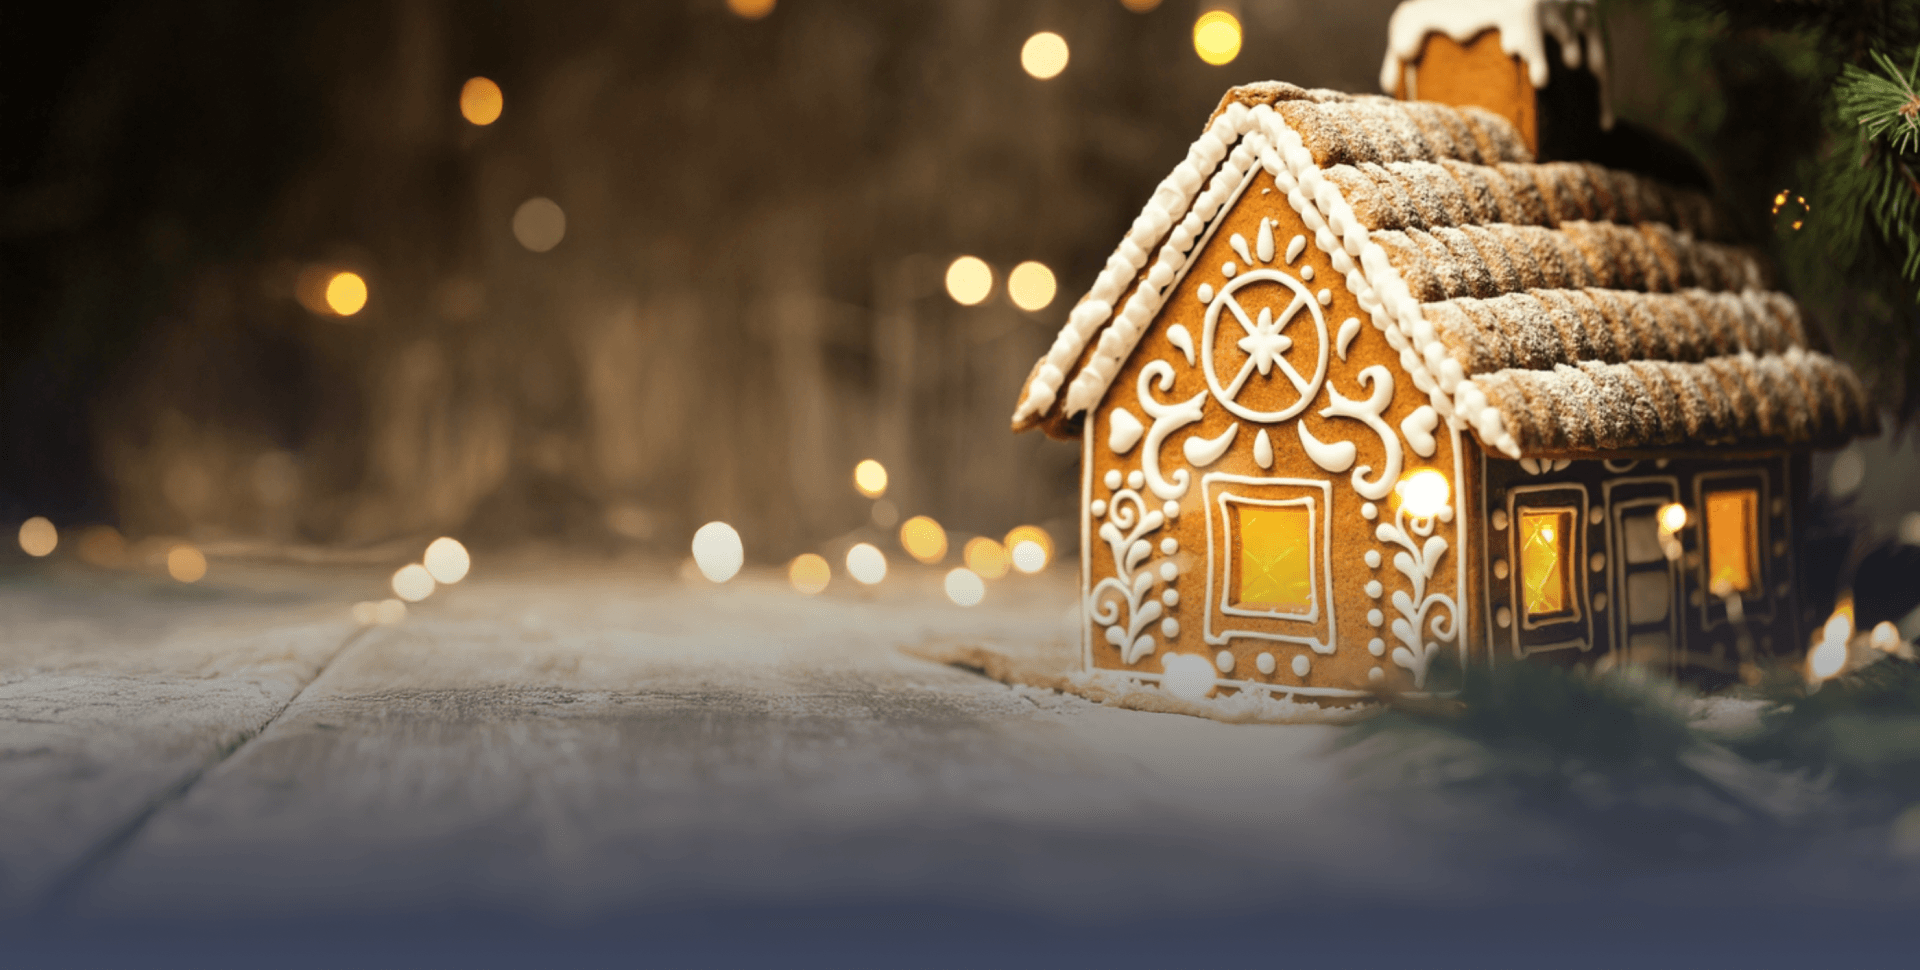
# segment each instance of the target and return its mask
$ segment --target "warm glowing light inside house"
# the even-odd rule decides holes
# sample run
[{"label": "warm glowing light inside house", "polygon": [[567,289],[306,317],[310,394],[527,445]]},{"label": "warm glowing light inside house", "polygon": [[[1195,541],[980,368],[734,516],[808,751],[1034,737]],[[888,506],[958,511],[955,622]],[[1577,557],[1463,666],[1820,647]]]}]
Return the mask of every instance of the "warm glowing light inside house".
[{"label": "warm glowing light inside house", "polygon": [[1036,261],[1026,261],[1017,265],[1008,276],[1008,293],[1013,302],[1024,311],[1040,311],[1052,303],[1057,291],[1057,285],[1054,275],[1048,267]]},{"label": "warm glowing light inside house", "polygon": [[876,547],[867,543],[858,543],[849,550],[846,557],[846,566],[849,574],[857,581],[866,585],[873,585],[883,581],[887,572],[887,563],[884,554]]},{"label": "warm glowing light inside house", "polygon": [[1169,692],[1177,696],[1192,700],[1204,699],[1214,690],[1217,680],[1215,665],[1206,658],[1190,654],[1170,654],[1164,656],[1162,661],[1164,670],[1162,685]]},{"label": "warm glowing light inside house", "polygon": [[859,493],[869,498],[878,498],[884,495],[889,483],[889,477],[886,469],[880,462],[867,458],[856,465],[854,471],[854,484]]},{"label": "warm glowing light inside house", "polygon": [[352,316],[361,311],[368,301],[368,288],[363,278],[350,270],[334,273],[328,280],[324,294],[326,305],[332,312],[340,316]]},{"label": "warm glowing light inside house", "polygon": [[1686,508],[1678,503],[1669,503],[1661,508],[1658,514],[1658,523],[1661,530],[1670,535],[1679,533],[1687,525],[1688,515]]},{"label": "warm glowing light inside house", "polygon": [[18,532],[18,542],[23,551],[34,557],[43,557],[52,553],[58,544],[58,531],[51,521],[41,516],[35,516],[23,522]]},{"label": "warm glowing light inside house", "polygon": [[948,267],[945,278],[945,284],[950,297],[958,303],[968,306],[977,305],[986,299],[991,292],[993,281],[993,270],[981,259],[971,256],[961,256],[953,261]]},{"label": "warm glowing light inside house", "polygon": [[969,607],[976,605],[983,600],[985,593],[985,583],[981,577],[969,569],[963,567],[950,570],[945,579],[945,591],[950,600],[958,605]]},{"label": "warm glowing light inside house", "polygon": [[1758,492],[1752,489],[1708,492],[1703,503],[1709,591],[1724,598],[1736,593],[1748,593],[1756,587]]},{"label": "warm glowing light inside house", "polygon": [[916,516],[903,523],[900,529],[900,540],[903,547],[916,560],[929,565],[937,564],[944,558],[948,550],[948,540],[945,530],[932,518],[925,516]]},{"label": "warm glowing light inside house", "polygon": [[511,223],[513,235],[524,248],[534,252],[542,253],[552,250],[564,239],[567,226],[566,215],[559,205],[549,198],[535,197],[525,201],[516,209]]},{"label": "warm glowing light inside house", "polygon": [[460,582],[468,573],[471,565],[470,555],[462,543],[452,537],[441,537],[429,544],[423,558],[423,565],[436,582],[449,585]]},{"label": "warm glowing light inside house", "polygon": [[1575,513],[1573,509],[1523,509],[1519,516],[1519,554],[1522,594],[1526,615],[1530,620],[1554,616],[1571,611],[1572,591],[1572,572],[1567,568],[1572,556],[1573,525]]},{"label": "warm glowing light inside house", "polygon": [[1311,610],[1313,601],[1311,555],[1313,549],[1311,512],[1304,506],[1277,507],[1233,505],[1235,540],[1239,548],[1236,605],[1284,613],[1305,613]]},{"label": "warm glowing light inside house", "polygon": [[1207,64],[1217,66],[1228,64],[1237,57],[1242,45],[1242,30],[1240,22],[1232,13],[1221,10],[1214,10],[1204,13],[1196,20],[1193,31],[1193,42],[1196,53]]},{"label": "warm glowing light inside house", "polygon": [[393,591],[400,599],[410,603],[423,601],[435,591],[436,583],[432,576],[423,565],[416,563],[402,567],[393,574],[390,584]]},{"label": "warm glowing light inside house", "polygon": [[727,523],[716,521],[705,524],[695,533],[692,543],[692,552],[696,566],[704,577],[715,583],[725,583],[734,577],[744,565],[744,551],[741,538],[736,530]]},{"label": "warm glowing light inside house", "polygon": [[1029,75],[1042,80],[1050,79],[1060,74],[1067,66],[1069,59],[1069,49],[1067,43],[1059,34],[1051,32],[1040,32],[1031,36],[1022,47],[1021,54],[1022,67]]},{"label": "warm glowing light inside house", "polygon": [[830,566],[826,559],[816,554],[807,553],[798,556],[790,563],[788,574],[789,581],[794,589],[805,595],[815,595],[824,591],[830,583],[831,575]]},{"label": "warm glowing light inside house", "polygon": [[748,20],[757,20],[763,18],[773,11],[776,5],[776,0],[727,0],[728,9],[736,15]]},{"label": "warm glowing light inside house", "polygon": [[1431,518],[1447,508],[1450,495],[1449,482],[1444,474],[1434,469],[1421,469],[1410,474],[1397,483],[1396,490],[1407,513],[1414,518]]},{"label": "warm glowing light inside house", "polygon": [[1042,528],[1032,525],[1021,525],[1008,532],[1003,543],[1014,568],[1020,572],[1030,574],[1040,572],[1054,556],[1054,545],[1051,536]]},{"label": "warm glowing light inside house", "polygon": [[207,561],[202,553],[191,544],[182,543],[171,546],[166,557],[166,568],[171,578],[184,583],[195,583],[206,575],[208,567]]},{"label": "warm glowing light inside house", "polygon": [[1004,547],[993,539],[985,537],[975,537],[966,544],[963,551],[963,557],[966,567],[983,578],[990,580],[998,580],[1006,575],[1010,567],[1009,557]]},{"label": "warm glowing light inside house", "polygon": [[474,125],[481,126],[490,125],[500,117],[504,104],[502,91],[495,82],[485,77],[473,77],[466,81],[461,90],[459,99],[460,111],[463,118]]}]

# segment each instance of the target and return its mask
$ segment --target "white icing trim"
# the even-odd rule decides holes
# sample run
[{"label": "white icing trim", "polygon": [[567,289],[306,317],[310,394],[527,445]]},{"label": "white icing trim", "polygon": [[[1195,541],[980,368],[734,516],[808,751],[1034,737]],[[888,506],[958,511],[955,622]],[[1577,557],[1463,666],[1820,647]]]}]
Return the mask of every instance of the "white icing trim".
[{"label": "white icing trim", "polygon": [[1235,422],[1224,432],[1215,438],[1207,439],[1196,436],[1187,437],[1183,445],[1183,453],[1189,464],[1196,468],[1208,466],[1218,461],[1226,452],[1235,438],[1240,427],[1239,423]]},{"label": "white icing trim", "polygon": [[1302,420],[1294,422],[1303,448],[1316,465],[1333,474],[1343,473],[1352,467],[1357,455],[1357,448],[1350,440],[1330,443],[1321,442],[1308,431]]},{"label": "white icing trim", "polygon": [[1270,437],[1267,430],[1263,428],[1259,430],[1255,440],[1253,451],[1255,462],[1263,469],[1271,469],[1274,462],[1274,454]]},{"label": "white icing trim", "polygon": [[1429,458],[1436,454],[1437,444],[1433,432],[1438,425],[1438,414],[1430,405],[1422,405],[1404,419],[1400,425],[1400,429],[1409,446],[1418,457]]},{"label": "white icing trim", "polygon": [[1159,451],[1167,436],[1178,429],[1201,419],[1203,403],[1208,393],[1203,390],[1188,400],[1175,404],[1163,404],[1153,397],[1149,386],[1156,378],[1162,391],[1170,390],[1175,382],[1173,367],[1164,360],[1153,360],[1143,367],[1138,379],[1137,390],[1140,405],[1154,420],[1146,435],[1141,461],[1144,483],[1162,500],[1177,500],[1185,494],[1191,482],[1191,473],[1185,468],[1176,470],[1171,482],[1162,476],[1159,465]]},{"label": "white icing trim", "polygon": [[[1598,14],[1591,0],[1407,0],[1398,6],[1390,18],[1388,47],[1381,66],[1379,80],[1383,91],[1392,94],[1405,66],[1418,56],[1427,37],[1438,32],[1463,45],[1488,29],[1499,31],[1502,51],[1521,60],[1535,89],[1546,87],[1550,76],[1546,39],[1550,34],[1560,46],[1561,61],[1571,68],[1587,67],[1600,83],[1602,126],[1611,129],[1612,119],[1607,88],[1608,73]],[[1409,99],[1418,95],[1409,89]]]},{"label": "white icing trim", "polygon": [[1145,429],[1141,421],[1125,408],[1121,407],[1114,410],[1109,420],[1108,448],[1116,455],[1123,455],[1138,443]]},{"label": "white icing trim", "polygon": [[1189,367],[1194,366],[1196,361],[1194,345],[1190,333],[1183,324],[1174,324],[1169,330],[1167,335],[1169,343],[1183,353]]}]

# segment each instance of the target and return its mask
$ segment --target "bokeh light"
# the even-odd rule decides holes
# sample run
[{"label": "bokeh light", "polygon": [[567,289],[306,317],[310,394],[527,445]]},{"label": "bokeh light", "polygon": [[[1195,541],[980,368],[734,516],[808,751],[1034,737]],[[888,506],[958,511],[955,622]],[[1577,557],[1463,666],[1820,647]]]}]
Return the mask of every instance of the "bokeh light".
[{"label": "bokeh light", "polygon": [[1024,311],[1041,311],[1052,302],[1057,292],[1056,278],[1048,267],[1036,261],[1026,261],[1017,265],[1010,274],[1008,280],[1008,293],[1013,302]]},{"label": "bokeh light", "polygon": [[364,280],[359,274],[349,271],[335,272],[327,281],[324,296],[326,306],[335,314],[341,316],[353,316],[364,308],[368,300],[369,290]]},{"label": "bokeh light", "polygon": [[470,555],[462,543],[452,537],[442,537],[435,540],[427,547],[423,560],[423,565],[436,582],[450,585],[458,582],[468,574],[471,564]]},{"label": "bokeh light", "polygon": [[378,621],[378,604],[372,601],[361,601],[354,604],[350,611],[355,623],[361,626],[368,626],[375,625]]},{"label": "bokeh light", "polygon": [[901,525],[900,540],[903,547],[912,557],[924,564],[931,565],[939,563],[945,556],[948,550],[948,540],[945,530],[932,518],[925,516],[914,516]]},{"label": "bokeh light", "polygon": [[1669,535],[1680,532],[1687,525],[1688,515],[1686,508],[1678,503],[1669,503],[1660,509],[1658,520],[1660,528]]},{"label": "bokeh light", "polygon": [[776,7],[776,0],[727,0],[728,10],[744,19],[753,20],[763,19]]},{"label": "bokeh light", "polygon": [[977,305],[986,299],[991,292],[993,280],[992,269],[982,260],[973,256],[961,256],[952,262],[946,271],[945,284],[951,298],[962,305],[969,306]]},{"label": "bokeh light", "polygon": [[94,525],[82,531],[76,543],[75,550],[80,559],[87,564],[99,568],[117,568],[126,564],[127,550],[124,538],[118,530],[109,525]]},{"label": "bokeh light", "polygon": [[1204,699],[1214,690],[1217,680],[1215,664],[1203,657],[1190,654],[1171,654],[1163,657],[1164,674],[1162,684],[1168,692],[1180,697],[1192,700]]},{"label": "bokeh light", "polygon": [[1449,482],[1441,472],[1430,468],[1416,471],[1402,479],[1395,487],[1403,508],[1411,517],[1421,519],[1431,518],[1447,508],[1450,492]]},{"label": "bokeh light", "polygon": [[888,486],[889,480],[887,471],[881,463],[871,458],[859,462],[854,469],[854,484],[859,493],[869,498],[878,498],[884,494]]},{"label": "bokeh light", "polygon": [[1052,538],[1045,530],[1033,525],[1021,525],[1007,533],[1004,544],[1014,568],[1023,573],[1031,574],[1041,571],[1053,557],[1054,547]]},{"label": "bokeh light", "polygon": [[58,531],[51,521],[41,516],[34,516],[25,521],[20,527],[18,533],[18,542],[23,551],[34,557],[43,557],[52,553],[58,544]]},{"label": "bokeh light", "polygon": [[1067,66],[1070,54],[1066,41],[1059,34],[1048,31],[1034,34],[1024,44],[1021,51],[1022,68],[1030,75],[1041,80],[1050,79],[1060,74]]},{"label": "bokeh light", "polygon": [[1842,597],[1840,604],[1823,626],[1819,641],[1809,653],[1807,660],[1810,679],[1815,683],[1831,678],[1841,672],[1848,658],[1848,646],[1855,632],[1853,605],[1850,594]]},{"label": "bokeh light", "polygon": [[1145,13],[1156,9],[1160,4],[1161,0],[1121,0],[1122,5],[1130,11],[1137,13]]},{"label": "bokeh light", "polygon": [[705,524],[695,533],[692,543],[692,551],[696,566],[704,577],[715,583],[725,583],[736,575],[744,565],[744,548],[738,532],[727,523],[716,521]]},{"label": "bokeh light", "polygon": [[848,573],[859,582],[866,585],[873,585],[883,581],[887,572],[887,563],[884,554],[876,547],[867,543],[858,543],[847,552],[846,563]]},{"label": "bokeh light", "polygon": [[169,549],[166,559],[166,568],[172,578],[183,583],[195,583],[207,574],[208,565],[204,556],[196,547],[186,543],[179,543]]},{"label": "bokeh light", "polygon": [[380,625],[397,625],[405,621],[408,615],[408,608],[405,602],[396,598],[387,598],[377,603],[374,611],[375,621]]},{"label": "bokeh light", "polygon": [[1225,65],[1236,58],[1242,47],[1242,29],[1239,20],[1232,13],[1222,10],[1212,10],[1204,13],[1196,20],[1193,31],[1193,42],[1196,53],[1207,64],[1217,66]]},{"label": "bokeh light", "polygon": [[550,251],[564,239],[567,225],[565,213],[557,203],[545,197],[534,197],[522,203],[517,209],[512,220],[512,231],[517,241],[528,250],[539,253]]},{"label": "bokeh light", "polygon": [[500,117],[503,109],[503,94],[498,85],[488,78],[476,76],[466,81],[461,90],[459,99],[460,111],[464,119],[477,126],[490,125]]},{"label": "bokeh light", "polygon": [[789,566],[788,575],[789,581],[793,588],[803,594],[811,596],[822,592],[828,587],[831,577],[830,565],[824,557],[811,553],[807,553],[796,557]]},{"label": "bokeh light", "polygon": [[963,567],[951,570],[945,577],[945,590],[949,599],[957,605],[969,607],[979,604],[983,599],[986,591],[983,579],[969,569]]},{"label": "bokeh light", "polygon": [[407,602],[420,602],[432,594],[436,586],[435,580],[423,565],[416,563],[402,567],[392,576],[390,585],[396,596]]},{"label": "bokeh light", "polygon": [[966,544],[963,551],[963,558],[967,568],[985,579],[996,580],[1005,576],[1011,566],[1006,550],[999,542],[987,537],[975,537]]}]

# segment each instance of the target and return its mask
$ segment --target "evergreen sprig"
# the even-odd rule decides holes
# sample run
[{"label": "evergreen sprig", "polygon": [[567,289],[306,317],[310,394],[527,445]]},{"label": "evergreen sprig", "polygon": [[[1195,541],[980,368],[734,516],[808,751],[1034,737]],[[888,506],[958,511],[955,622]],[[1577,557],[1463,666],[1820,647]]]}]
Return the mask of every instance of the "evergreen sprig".
[{"label": "evergreen sprig", "polygon": [[[1902,276],[1910,283],[1920,284],[1920,175],[1920,63],[1920,48],[1916,48],[1911,66],[1903,71],[1889,55],[1879,51],[1870,54],[1874,70],[1848,63],[1834,87],[1834,104],[1841,124],[1852,123],[1858,132],[1837,159],[1824,167],[1824,192],[1827,203],[1834,206],[1832,240],[1842,261],[1852,261],[1869,223],[1901,253]],[[1920,285],[1913,295],[1920,300]]]}]

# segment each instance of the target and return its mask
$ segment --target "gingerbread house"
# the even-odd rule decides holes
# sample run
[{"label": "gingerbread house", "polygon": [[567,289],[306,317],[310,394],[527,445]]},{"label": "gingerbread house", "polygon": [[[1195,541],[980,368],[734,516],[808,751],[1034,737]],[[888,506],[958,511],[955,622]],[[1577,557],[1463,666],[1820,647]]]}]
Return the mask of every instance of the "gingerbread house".
[{"label": "gingerbread house", "polygon": [[1081,443],[1084,665],[1148,683],[1207,663],[1208,690],[1265,692],[1324,702],[1381,691],[1441,692],[1465,665],[1542,658],[1576,664],[1623,663],[1730,676],[1745,662],[1803,647],[1793,574],[1796,516],[1806,489],[1806,453],[1872,429],[1875,411],[1855,374],[1825,353],[1758,253],[1737,244],[1700,191],[1587,161],[1536,158],[1554,77],[1582,67],[1593,119],[1607,121],[1590,23],[1561,4],[1418,1],[1402,6],[1382,80],[1393,90],[1488,104],[1396,100],[1265,83],[1231,89],[1185,157],[1160,184],[1022,389],[1012,425]]}]

